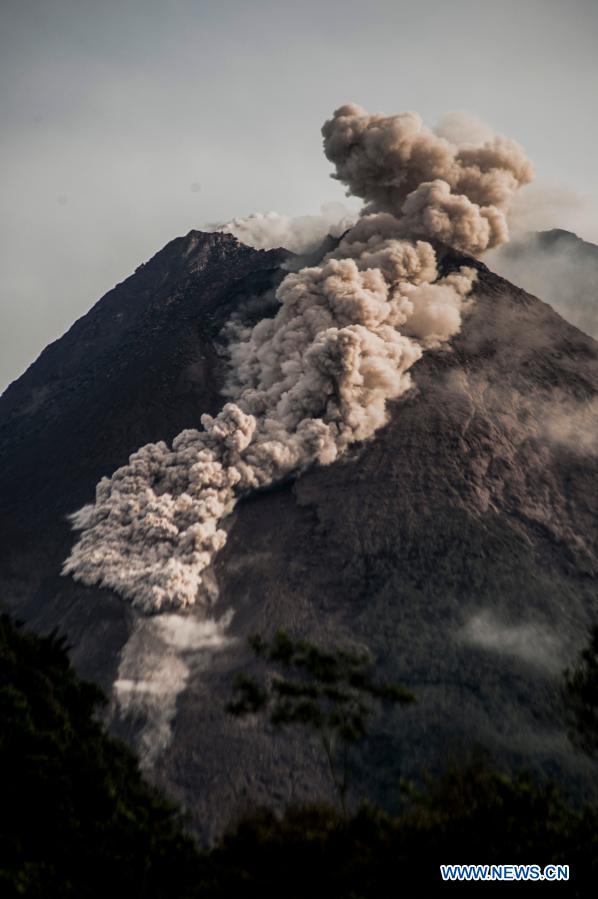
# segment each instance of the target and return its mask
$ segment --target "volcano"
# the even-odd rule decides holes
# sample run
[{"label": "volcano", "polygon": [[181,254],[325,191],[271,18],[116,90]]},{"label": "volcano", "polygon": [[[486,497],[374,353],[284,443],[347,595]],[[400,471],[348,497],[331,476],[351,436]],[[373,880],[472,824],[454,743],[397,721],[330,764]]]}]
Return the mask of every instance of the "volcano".
[{"label": "volcano", "polygon": [[152,778],[185,804],[197,832],[209,840],[250,803],[279,804],[331,793],[318,751],[302,733],[275,734],[256,722],[231,719],[224,711],[235,673],[252,669],[247,636],[282,628],[322,643],[367,645],[383,675],[405,683],[418,702],[379,720],[356,761],[354,797],[366,794],[392,808],[401,778],[436,769],[482,745],[500,760],[557,776],[576,789],[587,789],[593,774],[589,762],[572,750],[559,709],[562,670],[576,655],[596,614],[598,455],[598,344],[540,300],[500,277],[469,255],[438,246],[441,275],[469,265],[478,273],[461,329],[449,344],[429,351],[413,370],[413,389],[389,404],[389,422],[369,440],[352,444],[343,457],[247,495],[225,521],[229,539],[210,567],[210,602],[171,616],[146,616],[106,588],[85,586],[60,573],[75,539],[67,516],[92,499],[97,484],[147,441],[170,441],[184,428],[199,427],[200,414],[219,411],[224,377],[220,332],[235,313],[249,322],[275,314],[273,294],[293,256],[284,250],[254,250],[227,234],[195,231],[175,240],[105,296],[59,340],[52,344],[0,398],[0,597],[7,608],[38,631],[57,629],[66,636],[78,672],[102,684],[113,698],[108,711],[112,729],[137,747]]}]

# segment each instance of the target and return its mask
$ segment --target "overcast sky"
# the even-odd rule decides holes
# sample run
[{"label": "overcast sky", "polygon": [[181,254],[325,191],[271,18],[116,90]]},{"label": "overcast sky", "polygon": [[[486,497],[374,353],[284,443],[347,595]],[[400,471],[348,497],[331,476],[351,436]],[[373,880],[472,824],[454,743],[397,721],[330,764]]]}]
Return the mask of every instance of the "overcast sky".
[{"label": "overcast sky", "polygon": [[0,283],[0,390],[111,287],[177,235],[240,215],[273,209],[293,215],[316,212],[324,201],[343,200],[343,188],[329,178],[330,166],[322,154],[319,128],[334,108],[349,100],[386,114],[415,108],[432,125],[449,111],[466,110],[488,121],[496,130],[518,139],[535,162],[538,180],[564,201],[539,224],[575,228],[581,235],[598,241],[596,155],[598,140],[598,2],[594,0],[304,0],[92,0],[3,0],[0,22],[1,164]]}]

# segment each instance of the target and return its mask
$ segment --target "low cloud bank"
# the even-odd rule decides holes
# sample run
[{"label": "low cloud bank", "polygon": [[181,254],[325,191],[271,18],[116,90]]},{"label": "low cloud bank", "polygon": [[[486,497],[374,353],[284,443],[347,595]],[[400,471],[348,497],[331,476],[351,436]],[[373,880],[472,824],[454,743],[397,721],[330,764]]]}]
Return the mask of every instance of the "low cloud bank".
[{"label": "low cloud bank", "polygon": [[583,241],[571,233],[558,230],[536,234],[528,234],[509,245],[488,253],[483,260],[497,273],[552,305],[564,318],[591,336],[598,338],[598,247]]},{"label": "low cloud bank", "polygon": [[562,672],[563,663],[562,648],[557,636],[544,625],[530,621],[517,623],[501,621],[492,610],[481,610],[468,619],[458,636],[464,643],[498,654],[515,658],[526,664],[551,672]]},{"label": "low cloud bank", "polygon": [[218,621],[197,619],[188,615],[167,613],[159,616],[141,616],[136,620],[133,632],[122,652],[117,678],[113,686],[113,691],[116,708],[119,713],[141,723],[141,731],[138,742],[138,750],[142,766],[146,769],[152,767],[171,741],[177,698],[185,688],[193,670],[207,664],[213,655],[228,646],[233,641],[224,635],[230,622],[230,616]]}]

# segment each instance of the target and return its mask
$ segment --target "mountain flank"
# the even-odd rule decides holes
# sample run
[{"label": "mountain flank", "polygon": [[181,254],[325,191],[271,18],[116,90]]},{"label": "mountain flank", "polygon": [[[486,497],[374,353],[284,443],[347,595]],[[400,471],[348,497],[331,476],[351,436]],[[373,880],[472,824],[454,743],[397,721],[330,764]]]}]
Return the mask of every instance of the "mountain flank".
[{"label": "mountain flank", "polygon": [[[209,839],[250,803],[283,804],[329,791],[319,752],[298,732],[283,736],[229,717],[224,710],[234,674],[253,668],[246,637],[280,627],[321,642],[365,644],[377,659],[382,676],[407,684],[418,702],[379,721],[356,766],[353,798],[368,794],[392,809],[400,776],[415,776],[481,744],[501,760],[559,776],[573,790],[589,790],[593,769],[570,745],[558,712],[562,670],[578,652],[596,615],[598,457],[589,435],[597,434],[598,344],[542,302],[460,252],[438,249],[445,274],[465,264],[477,267],[478,277],[462,329],[450,345],[428,353],[413,369],[414,390],[392,404],[388,424],[369,441],[354,445],[343,459],[246,497],[228,522],[229,540],[213,564],[218,593],[210,608],[194,607],[192,619],[226,621],[226,642],[216,651],[182,650],[188,675],[175,701],[169,736],[151,767],[151,776],[188,807],[197,832]],[[269,315],[272,288],[280,281],[285,251],[253,251],[228,235],[194,232],[171,243],[106,296],[43,354],[0,398],[0,594],[6,606],[42,633],[56,627],[67,636],[78,671],[111,690],[127,647],[138,646],[139,677],[143,675],[145,620],[119,597],[104,589],[83,587],[58,574],[74,539],[65,516],[93,498],[96,481],[115,470],[145,441],[170,440],[184,427],[198,427],[200,414],[220,409],[223,360],[218,334],[230,314]],[[153,707],[142,702],[133,709],[112,708],[112,728],[137,747]]]}]

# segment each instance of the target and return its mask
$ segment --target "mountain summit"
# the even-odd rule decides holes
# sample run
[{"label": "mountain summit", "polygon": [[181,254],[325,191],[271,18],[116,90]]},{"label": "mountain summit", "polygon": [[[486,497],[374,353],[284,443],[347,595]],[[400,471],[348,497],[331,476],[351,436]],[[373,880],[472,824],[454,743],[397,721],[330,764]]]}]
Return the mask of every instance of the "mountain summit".
[{"label": "mountain summit", "polygon": [[139,749],[152,776],[185,802],[199,831],[210,837],[250,801],[280,802],[325,793],[327,785],[320,759],[300,734],[276,736],[229,718],[224,711],[234,674],[252,667],[246,636],[280,627],[322,642],[367,645],[385,675],[404,682],[417,696],[415,705],[379,722],[365,750],[355,786],[391,805],[399,780],[481,744],[497,755],[583,784],[590,772],[570,746],[559,717],[557,699],[562,669],[575,655],[594,616],[598,542],[595,524],[598,345],[547,306],[468,256],[438,247],[442,276],[468,265],[477,271],[470,306],[452,343],[429,351],[413,370],[414,387],[390,405],[389,422],[370,440],[354,443],[342,458],[246,496],[225,523],[229,538],[209,571],[210,602],[186,612],[147,617],[107,589],[84,586],[59,573],[75,539],[66,516],[93,498],[96,484],[146,441],[170,440],[185,427],[198,427],[200,414],[220,409],[223,368],[218,333],[233,313],[247,322],[273,314],[272,289],[281,279],[286,251],[254,251],[229,235],[194,232],[173,242],[105,296],[0,397],[0,568],[4,603],[39,630],[57,628],[67,634],[79,672],[112,690],[111,724]]}]

